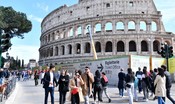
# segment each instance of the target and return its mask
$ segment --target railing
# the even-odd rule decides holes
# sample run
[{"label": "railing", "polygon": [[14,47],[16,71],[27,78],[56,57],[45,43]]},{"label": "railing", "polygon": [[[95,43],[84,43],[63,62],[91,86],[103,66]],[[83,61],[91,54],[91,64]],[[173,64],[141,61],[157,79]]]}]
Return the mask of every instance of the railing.
[{"label": "railing", "polygon": [[15,87],[16,85],[16,77],[10,77],[9,79],[5,79],[4,84],[0,85],[0,102],[4,101],[3,100],[3,99],[7,99]]}]

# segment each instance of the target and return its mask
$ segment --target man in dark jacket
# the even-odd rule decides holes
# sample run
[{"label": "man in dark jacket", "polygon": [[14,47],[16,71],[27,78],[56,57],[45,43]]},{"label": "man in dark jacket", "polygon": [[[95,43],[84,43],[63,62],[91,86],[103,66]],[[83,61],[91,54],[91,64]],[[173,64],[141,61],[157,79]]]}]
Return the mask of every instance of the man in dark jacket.
[{"label": "man in dark jacket", "polygon": [[174,99],[170,96],[170,92],[172,84],[172,80],[170,74],[167,70],[167,67],[165,65],[161,65],[161,68],[165,69],[164,70],[165,75],[166,79],[166,95],[169,100],[174,104],[175,104],[175,103]]},{"label": "man in dark jacket", "polygon": [[118,74],[118,80],[119,78],[118,84],[119,94],[122,98],[124,94],[125,82],[125,76],[126,76],[124,72],[123,73],[123,69],[122,68]]},{"label": "man in dark jacket", "polygon": [[57,87],[58,83],[55,76],[54,72],[55,70],[55,66],[54,65],[50,65],[49,71],[45,73],[43,81],[44,81],[43,84],[44,82],[44,86],[43,86],[45,89],[45,103],[43,104],[47,104],[48,102],[48,95],[50,92],[51,100],[51,104],[54,104],[54,86],[56,85]]}]

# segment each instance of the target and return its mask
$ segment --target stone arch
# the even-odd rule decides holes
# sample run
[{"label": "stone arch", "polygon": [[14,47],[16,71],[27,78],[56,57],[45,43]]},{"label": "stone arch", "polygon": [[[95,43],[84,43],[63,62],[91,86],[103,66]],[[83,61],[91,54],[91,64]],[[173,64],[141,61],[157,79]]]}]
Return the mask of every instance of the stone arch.
[{"label": "stone arch", "polygon": [[130,41],[129,44],[129,52],[136,52],[136,45],[135,41]]},{"label": "stone arch", "polygon": [[151,22],[151,27],[152,31],[157,31],[157,23],[154,21]]},{"label": "stone arch", "polygon": [[165,40],[165,42],[167,45],[171,45],[171,42],[167,40]]},{"label": "stone arch", "polygon": [[57,49],[59,49],[57,45],[55,48],[55,56],[58,56],[59,52],[59,50]]},{"label": "stone arch", "polygon": [[68,46],[68,54],[72,54],[72,45],[70,43]]},{"label": "stone arch", "polygon": [[79,26],[77,28],[77,34],[75,35],[79,36],[82,35],[82,28],[83,27]]},{"label": "stone arch", "polygon": [[128,31],[135,31],[135,22],[133,21],[129,21],[128,24]]},{"label": "stone arch", "polygon": [[156,39],[153,43],[153,51],[159,51],[160,47],[160,42],[157,40]]},{"label": "stone arch", "polygon": [[95,44],[95,48],[97,53],[100,52],[101,52],[101,43],[100,42],[96,42]]},{"label": "stone arch", "polygon": [[50,37],[51,37],[49,33],[48,38],[48,42],[50,42]]},{"label": "stone arch", "polygon": [[97,33],[101,32],[101,23],[97,23],[95,26],[95,33]]},{"label": "stone arch", "polygon": [[50,47],[50,56],[53,56],[53,47]]},{"label": "stone arch", "polygon": [[55,39],[55,33],[53,31],[52,36],[52,41],[56,40]]},{"label": "stone arch", "polygon": [[112,22],[107,22],[105,25],[105,31],[108,32],[112,32]]},{"label": "stone arch", "polygon": [[141,40],[141,51],[144,52],[148,51],[148,45],[147,41],[143,40],[142,42]]},{"label": "stone arch", "polygon": [[80,54],[81,52],[81,45],[82,44],[78,43],[76,45],[76,54]]},{"label": "stone arch", "polygon": [[88,27],[89,27],[90,32],[91,30],[91,25],[89,24],[88,23],[85,27],[85,34],[89,34]]},{"label": "stone arch", "polygon": [[124,52],[125,50],[124,42],[122,41],[118,41],[117,44],[117,52]]},{"label": "stone arch", "polygon": [[61,47],[61,55],[65,55],[65,46],[63,44]]},{"label": "stone arch", "polygon": [[90,53],[91,47],[90,48],[90,44],[91,43],[87,42],[85,44],[85,53]]},{"label": "stone arch", "polygon": [[71,28],[73,27],[69,28],[68,33],[68,37],[73,37],[74,33],[73,35],[73,28]]},{"label": "stone arch", "polygon": [[119,31],[124,31],[124,23],[121,21],[120,21],[116,23],[116,30]]},{"label": "stone arch", "polygon": [[140,21],[140,31],[146,31],[146,22],[144,21]]},{"label": "stone arch", "polygon": [[106,42],[105,52],[112,52],[112,43],[113,42],[110,41]]}]

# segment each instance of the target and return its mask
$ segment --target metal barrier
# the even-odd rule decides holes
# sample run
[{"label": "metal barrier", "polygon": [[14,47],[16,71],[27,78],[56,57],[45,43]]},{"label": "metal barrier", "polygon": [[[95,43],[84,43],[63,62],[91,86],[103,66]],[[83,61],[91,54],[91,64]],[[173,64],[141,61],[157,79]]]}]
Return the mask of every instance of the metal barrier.
[{"label": "metal barrier", "polygon": [[16,77],[10,77],[9,79],[5,79],[5,80],[4,84],[0,86],[1,91],[0,92],[0,102],[4,101],[3,100],[3,99],[7,99],[15,87],[16,85]]}]

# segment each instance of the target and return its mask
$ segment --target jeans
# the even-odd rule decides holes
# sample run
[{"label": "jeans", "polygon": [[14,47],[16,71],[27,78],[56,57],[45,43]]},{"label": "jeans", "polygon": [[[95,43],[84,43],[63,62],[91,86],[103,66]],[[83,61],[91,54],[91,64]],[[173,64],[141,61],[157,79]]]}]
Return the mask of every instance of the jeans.
[{"label": "jeans", "polygon": [[170,88],[167,88],[166,91],[166,95],[169,100],[174,104],[175,104],[175,103],[174,99],[170,96]]},{"label": "jeans", "polygon": [[94,86],[94,92],[93,97],[94,95],[94,101],[96,101],[96,93],[98,93],[98,101],[102,101],[102,91],[103,91],[101,87],[98,86]]},{"label": "jeans", "polygon": [[134,87],[134,83],[128,83],[132,86],[129,88],[127,86],[127,91],[129,98],[129,104],[133,104],[133,99]]},{"label": "jeans", "polygon": [[119,95],[122,96],[124,95],[124,88],[119,88]]},{"label": "jeans", "polygon": [[71,104],[80,104],[79,96],[78,92],[77,94],[72,94],[71,97]]},{"label": "jeans", "polygon": [[51,100],[51,104],[54,104],[54,87],[48,87],[46,88],[45,89],[45,103],[43,104],[47,104],[48,102],[48,95],[50,91]]},{"label": "jeans", "polygon": [[67,92],[63,91],[60,91],[60,100],[59,98],[60,104],[64,104],[66,100],[66,96]]},{"label": "jeans", "polygon": [[135,101],[138,101],[137,88],[134,88],[134,95]]},{"label": "jeans", "polygon": [[143,80],[142,85],[143,89],[144,99],[148,99],[149,95],[149,92],[148,87],[144,81]]},{"label": "jeans", "polygon": [[[107,98],[110,99],[109,95],[107,93],[107,87],[103,87],[103,90]],[[103,91],[102,94],[103,96]]]},{"label": "jeans", "polygon": [[158,97],[158,104],[165,104],[165,97]]},{"label": "jeans", "polygon": [[89,104],[89,96],[87,95],[85,96],[84,97],[85,101],[84,104]]}]

